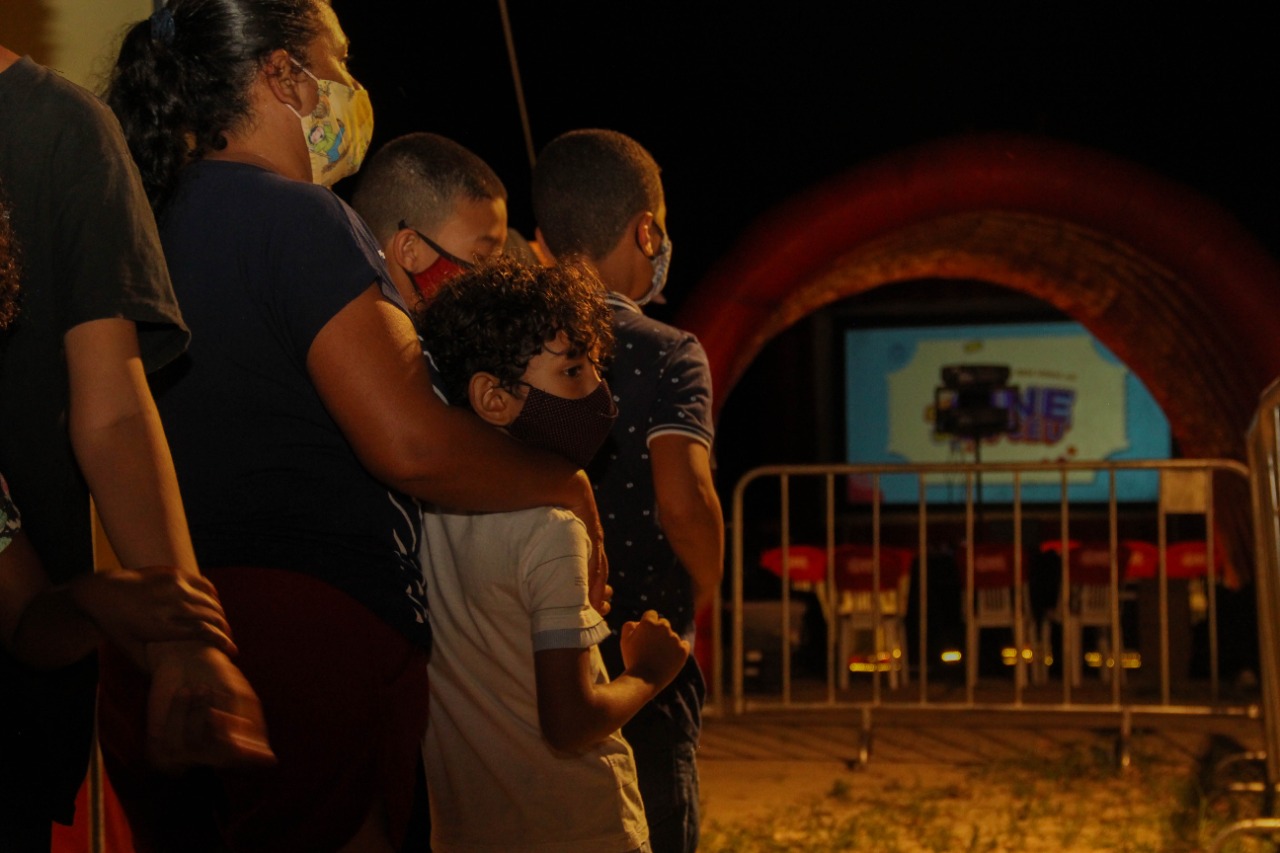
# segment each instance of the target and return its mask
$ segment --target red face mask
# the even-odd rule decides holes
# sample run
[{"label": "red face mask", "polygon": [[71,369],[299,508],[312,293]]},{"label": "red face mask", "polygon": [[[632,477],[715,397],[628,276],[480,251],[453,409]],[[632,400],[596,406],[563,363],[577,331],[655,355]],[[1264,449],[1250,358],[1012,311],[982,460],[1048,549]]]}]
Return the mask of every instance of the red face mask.
[{"label": "red face mask", "polygon": [[457,257],[441,247],[431,239],[401,221],[399,225],[400,229],[410,228],[428,246],[440,256],[422,271],[415,273],[404,270],[413,281],[416,288],[424,301],[429,301],[444,283],[462,273],[473,268],[474,264]]}]

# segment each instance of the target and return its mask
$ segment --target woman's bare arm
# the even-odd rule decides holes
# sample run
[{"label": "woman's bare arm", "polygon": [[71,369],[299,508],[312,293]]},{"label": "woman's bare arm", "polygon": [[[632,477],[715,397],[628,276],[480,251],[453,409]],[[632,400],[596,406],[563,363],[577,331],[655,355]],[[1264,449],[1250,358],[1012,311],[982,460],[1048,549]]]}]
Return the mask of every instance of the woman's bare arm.
[{"label": "woman's bare arm", "polygon": [[418,340],[407,317],[373,286],[331,319],[315,338],[307,357],[312,380],[330,412],[366,468],[385,484],[443,507],[460,510],[502,511],[549,505],[568,507],[594,503],[587,480],[569,462],[555,455],[526,446],[483,423],[466,408],[444,404],[434,393]]},{"label": "woman's bare arm", "polygon": [[372,285],[323,326],[308,351],[307,365],[313,382],[330,413],[368,471],[389,486],[447,509],[479,511],[504,511],[541,506],[559,506],[572,512],[585,524],[593,542],[591,577],[593,606],[606,613],[605,588],[607,573],[602,530],[590,482],[584,473],[559,456],[527,446],[486,425],[469,410],[443,403],[433,390],[418,339],[406,314],[383,297],[377,285]]}]

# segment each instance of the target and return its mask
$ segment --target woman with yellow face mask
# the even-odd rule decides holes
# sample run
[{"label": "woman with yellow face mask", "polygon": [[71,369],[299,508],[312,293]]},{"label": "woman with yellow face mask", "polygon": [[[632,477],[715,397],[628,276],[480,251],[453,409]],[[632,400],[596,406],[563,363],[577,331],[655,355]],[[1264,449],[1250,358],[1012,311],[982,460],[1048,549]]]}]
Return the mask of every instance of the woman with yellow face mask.
[{"label": "woman with yellow face mask", "polygon": [[192,342],[188,354],[158,381],[157,400],[170,440],[198,560],[219,591],[239,652],[237,661],[260,695],[277,764],[269,768],[174,780],[153,775],[139,756],[140,734],[121,722],[143,694],[142,678],[120,660],[105,663],[102,738],[108,768],[141,849],[205,850],[210,835],[235,850],[391,849],[402,842],[426,719],[426,655],[431,641],[417,556],[421,528],[418,499],[463,510],[496,511],[557,504],[578,512],[594,535],[596,566],[603,568],[598,519],[586,475],[561,459],[518,443],[435,397],[414,331],[367,226],[328,186],[357,170],[373,138],[369,97],[347,69],[347,40],[331,7],[318,0],[173,0],[127,33],[106,96],[123,126],[160,224],[162,245]]}]

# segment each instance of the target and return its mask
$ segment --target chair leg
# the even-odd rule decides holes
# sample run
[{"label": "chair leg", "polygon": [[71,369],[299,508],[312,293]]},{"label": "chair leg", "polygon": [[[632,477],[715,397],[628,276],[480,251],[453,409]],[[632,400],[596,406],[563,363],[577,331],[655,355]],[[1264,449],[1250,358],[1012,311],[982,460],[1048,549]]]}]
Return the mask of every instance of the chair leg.
[{"label": "chair leg", "polygon": [[886,618],[879,633],[880,640],[877,644],[876,655],[878,660],[882,655],[888,663],[889,681],[890,687],[895,690],[906,681],[906,669],[904,643],[900,622]]},{"label": "chair leg", "polygon": [[893,648],[900,650],[900,655],[895,662],[895,671],[900,670],[900,679],[903,686],[907,686],[910,682],[909,671],[909,661],[907,633],[901,622],[895,622],[894,630],[896,641]]},{"label": "chair leg", "polygon": [[1048,683],[1048,672],[1047,657],[1051,648],[1052,631],[1050,621],[1046,617],[1035,628],[1036,641],[1033,645],[1033,654],[1031,675],[1033,684],[1042,685]]},{"label": "chair leg", "polygon": [[[1096,626],[1100,634],[1098,644],[1098,650],[1104,665],[1100,672],[1100,678],[1107,681],[1113,678],[1118,678],[1121,685],[1125,684],[1126,677],[1123,666],[1123,639],[1121,649],[1113,649],[1110,636],[1111,626]],[[1111,661],[1112,672],[1108,672],[1105,665],[1106,661]]]},{"label": "chair leg", "polygon": [[1069,664],[1069,675],[1072,688],[1081,687],[1083,678],[1083,652],[1082,647],[1083,637],[1081,628],[1078,621],[1071,620],[1068,628],[1064,628],[1064,639],[1069,633],[1071,641],[1069,645],[1069,660],[1065,663]]},{"label": "chair leg", "polygon": [[966,670],[966,684],[976,684],[977,678],[977,657],[980,635],[978,630],[971,622],[966,628],[966,639],[964,655]]},{"label": "chair leg", "polygon": [[898,648],[896,641],[896,632],[890,623],[885,623],[880,630],[880,641],[875,652],[876,660],[880,660],[882,653],[888,662],[888,678],[890,689],[895,691],[900,685],[899,659],[893,656],[893,651]]},{"label": "chair leg", "polygon": [[853,628],[852,619],[842,617],[839,621],[837,652],[837,684],[842,689],[847,689],[849,685],[849,660],[852,653],[853,641]]},{"label": "chair leg", "polygon": [[[1109,681],[1112,673],[1108,671],[1107,662],[1109,658],[1109,643],[1108,638],[1104,636],[1100,636],[1097,643],[1097,647],[1100,658],[1099,677],[1100,681]],[[1119,662],[1115,660],[1114,665],[1118,665]]]},{"label": "chair leg", "polygon": [[1015,676],[1015,682],[1019,688],[1025,688],[1029,681],[1026,662],[1021,658],[1021,649],[1016,648],[1018,644],[1015,637],[1015,656],[1014,660]]}]

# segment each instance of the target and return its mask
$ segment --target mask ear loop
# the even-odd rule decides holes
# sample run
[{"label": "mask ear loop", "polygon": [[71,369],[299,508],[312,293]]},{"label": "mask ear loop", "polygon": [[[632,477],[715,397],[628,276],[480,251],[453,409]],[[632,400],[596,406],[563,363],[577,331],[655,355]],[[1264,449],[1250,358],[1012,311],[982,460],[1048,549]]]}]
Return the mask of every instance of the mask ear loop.
[{"label": "mask ear loop", "polygon": [[401,219],[398,226],[399,230],[410,230],[430,248],[440,256],[466,270],[474,269],[476,265],[474,262],[464,260],[447,251],[425,235],[408,225],[406,221]]},{"label": "mask ear loop", "polygon": [[[659,248],[651,254],[645,251],[644,246],[640,244],[639,229],[635,233],[635,240],[637,247],[646,258],[654,267],[656,274],[658,267],[658,261],[663,255],[663,246],[667,241],[665,232],[652,218],[649,223],[650,228],[656,233],[659,239]],[[652,282],[650,287],[644,296],[636,301],[638,305],[642,306],[652,303],[659,295],[661,287],[655,287]]]},{"label": "mask ear loop", "polygon": [[[319,88],[319,79],[307,69],[295,58],[291,54],[287,54],[290,60],[296,68],[311,78]],[[306,117],[293,108],[291,104],[286,103],[286,107],[301,121]]]}]

